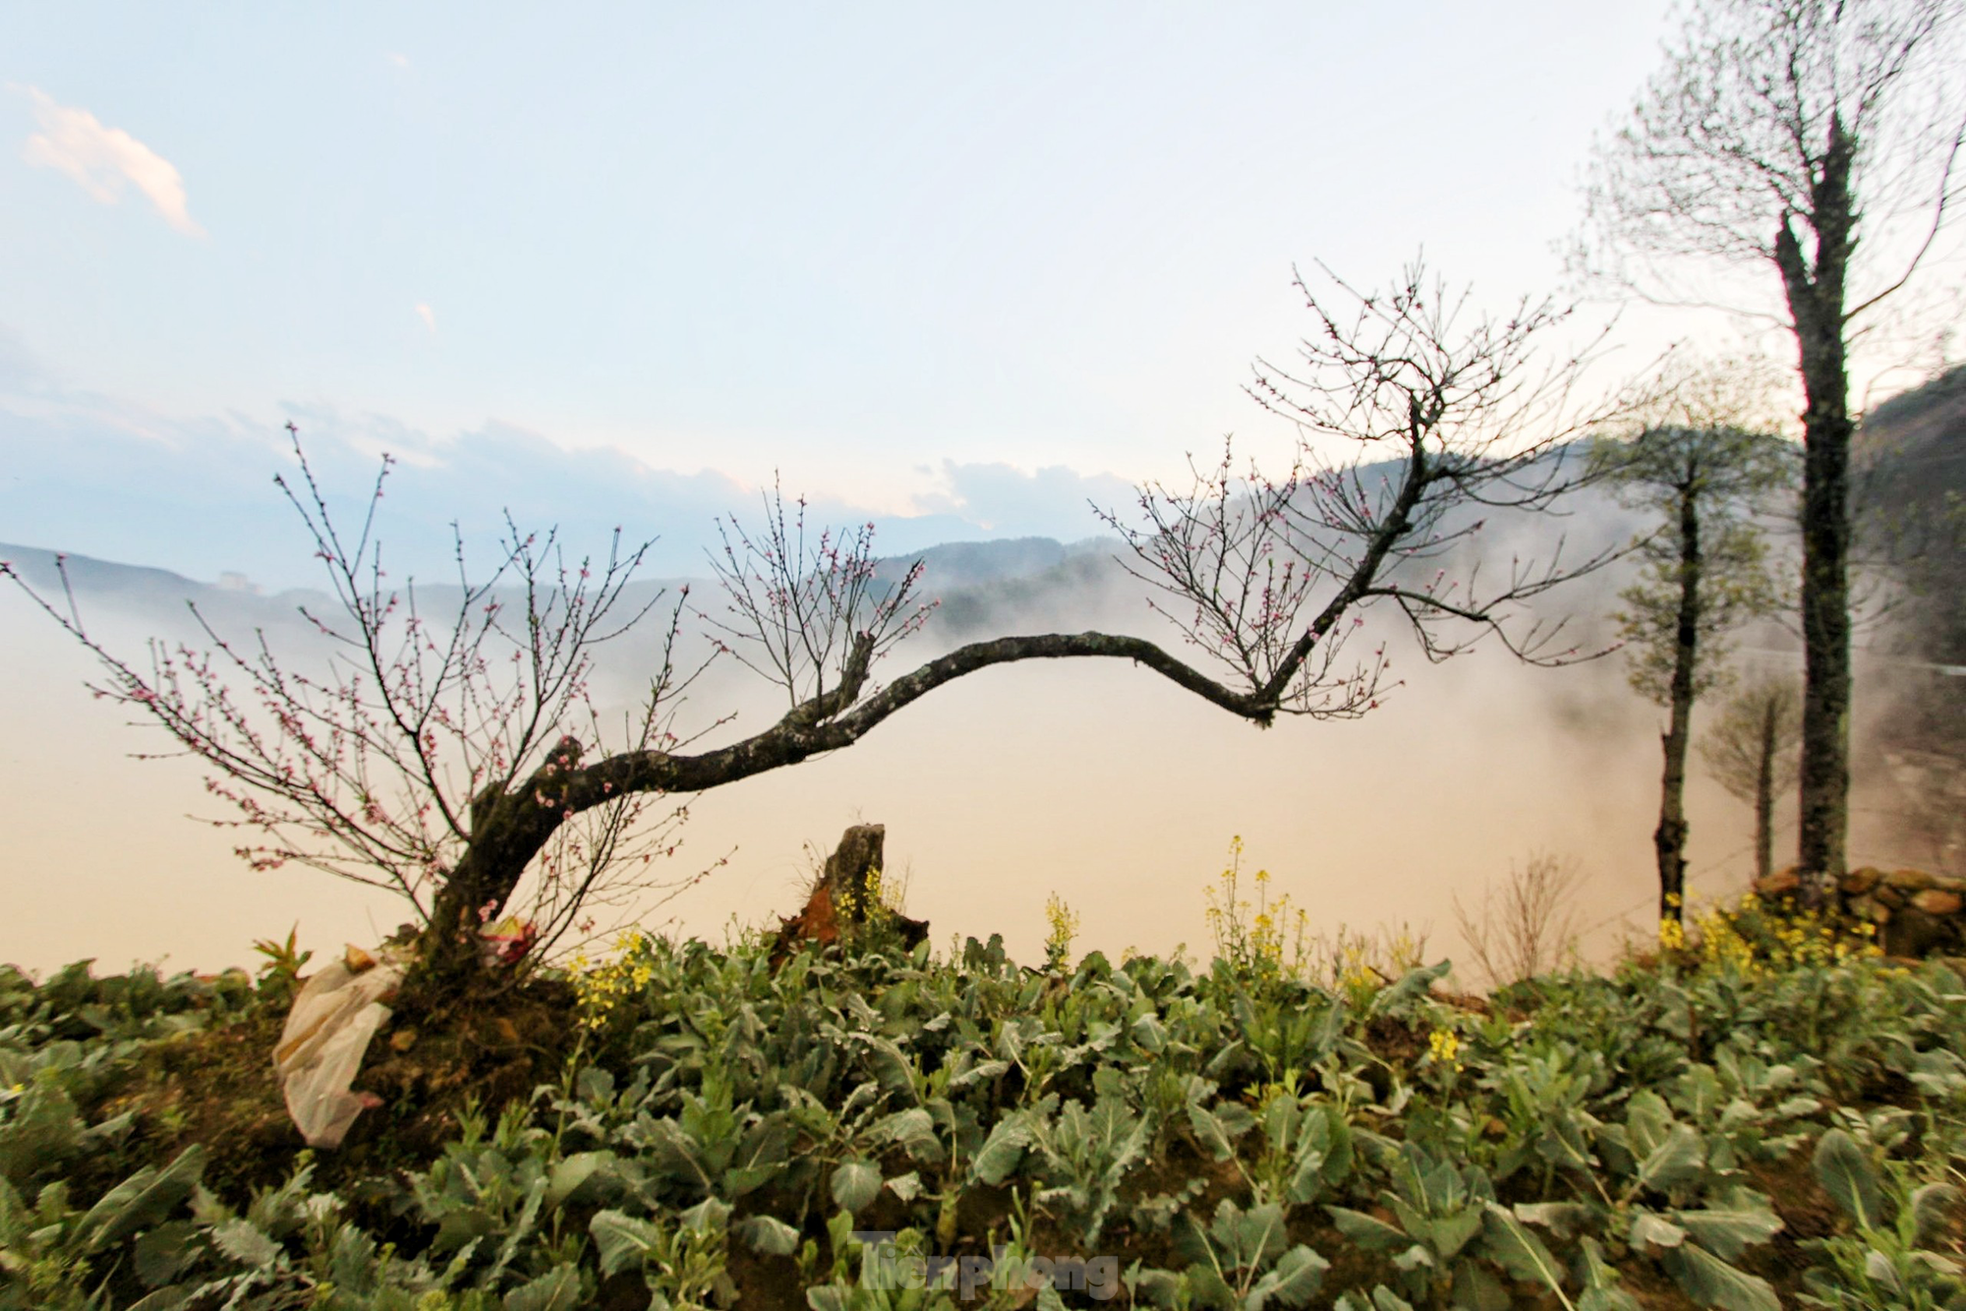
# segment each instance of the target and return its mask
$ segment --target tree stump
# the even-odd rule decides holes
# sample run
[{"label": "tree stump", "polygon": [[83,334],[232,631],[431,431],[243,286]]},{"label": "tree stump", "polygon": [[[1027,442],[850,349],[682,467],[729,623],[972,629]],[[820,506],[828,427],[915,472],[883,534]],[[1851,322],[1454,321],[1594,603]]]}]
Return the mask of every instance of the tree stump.
[{"label": "tree stump", "polygon": [[855,825],[846,829],[835,851],[829,856],[803,910],[793,918],[783,919],[771,956],[773,965],[781,964],[805,943],[836,944],[851,927],[864,927],[874,915],[888,918],[903,945],[911,949],[927,939],[928,924],[887,910],[881,903],[876,878],[883,866],[885,829],[883,825]]}]

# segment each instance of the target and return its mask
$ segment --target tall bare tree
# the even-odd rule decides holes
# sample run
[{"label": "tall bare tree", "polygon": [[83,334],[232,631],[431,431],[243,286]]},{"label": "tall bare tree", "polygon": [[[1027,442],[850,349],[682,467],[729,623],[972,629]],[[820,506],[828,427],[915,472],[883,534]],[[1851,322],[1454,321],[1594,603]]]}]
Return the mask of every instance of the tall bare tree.
[{"label": "tall bare tree", "polygon": [[[1300,278],[1315,325],[1291,371],[1259,368],[1257,396],[1300,427],[1300,460],[1281,479],[1212,469],[1185,490],[1147,487],[1125,536],[1131,565],[1202,655],[1194,664],[1141,637],[1092,632],[1010,636],[960,646],[882,685],[873,680],[874,661],[923,624],[919,566],[891,585],[877,581],[871,527],[842,535],[808,530],[801,505],[770,496],[761,528],[729,527],[716,565],[725,601],[712,611],[680,597],[667,614],[670,639],[688,612],[708,621],[716,652],[734,657],[784,690],[789,706],[774,724],[726,745],[695,751],[670,728],[677,699],[695,675],[677,665],[669,641],[624,739],[593,713],[586,689],[595,648],[641,616],[623,601],[639,552],[617,550],[603,567],[565,564],[516,532],[494,581],[518,584],[513,593],[461,578],[462,602],[446,623],[429,622],[381,570],[370,522],[352,541],[339,535],[313,489],[293,500],[312,528],[344,614],[316,621],[345,657],[325,682],[299,678],[266,647],[163,651],[139,669],[91,637],[73,607],[34,597],[102,662],[106,696],[140,708],[214,771],[215,785],[268,840],[251,858],[304,861],[399,890],[422,914],[425,975],[466,976],[482,961],[480,923],[501,912],[567,825],[643,797],[693,794],[851,746],[884,720],[943,684],[993,666],[1031,659],[1100,657],[1137,663],[1229,712],[1266,727],[1281,713],[1333,719],[1366,713],[1380,696],[1384,647],[1350,660],[1343,651],[1368,608],[1392,608],[1437,658],[1493,631],[1523,658],[1558,662],[1573,655],[1521,608],[1580,566],[1517,564],[1492,587],[1474,574],[1449,581],[1435,562],[1480,529],[1466,508],[1542,509],[1565,485],[1563,450],[1597,415],[1570,403],[1580,358],[1542,359],[1538,349],[1563,316],[1530,303],[1501,318],[1482,315],[1417,266],[1383,294],[1361,295],[1333,279],[1317,293]],[[1362,463],[1321,465],[1312,443],[1348,440]]]},{"label": "tall bare tree", "polygon": [[1965,124],[1966,79],[1950,45],[1961,0],[1689,0],[1662,67],[1639,97],[1627,125],[1597,149],[1589,192],[1585,264],[1653,296],[1713,302],[1712,276],[1700,292],[1674,291],[1657,259],[1692,260],[1696,270],[1743,264],[1767,269],[1781,289],[1779,317],[1796,342],[1806,408],[1801,619],[1806,645],[1800,848],[1810,897],[1843,870],[1848,819],[1850,668],[1848,463],[1851,433],[1848,350],[1856,322],[1911,281],[1946,221]]}]

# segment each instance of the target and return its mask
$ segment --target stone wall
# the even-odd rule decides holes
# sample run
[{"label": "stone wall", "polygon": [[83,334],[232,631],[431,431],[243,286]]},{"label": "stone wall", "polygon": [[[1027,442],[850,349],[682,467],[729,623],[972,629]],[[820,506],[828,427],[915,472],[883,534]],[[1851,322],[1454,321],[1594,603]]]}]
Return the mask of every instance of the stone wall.
[{"label": "stone wall", "polygon": [[[1887,871],[1866,867],[1849,871],[1838,884],[1838,901],[1845,912],[1878,925],[1879,940],[1887,953],[1902,956],[1966,953],[1966,880],[1947,878],[1912,869]],[[1783,870],[1755,883],[1756,894],[1771,899],[1793,894],[1800,886],[1795,870]]]}]

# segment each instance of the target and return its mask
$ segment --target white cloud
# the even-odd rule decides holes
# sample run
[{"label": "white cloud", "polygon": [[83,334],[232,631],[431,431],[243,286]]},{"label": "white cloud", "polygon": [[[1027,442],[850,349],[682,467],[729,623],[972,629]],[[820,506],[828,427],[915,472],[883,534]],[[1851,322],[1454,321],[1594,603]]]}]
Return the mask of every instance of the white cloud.
[{"label": "white cloud", "polygon": [[134,185],[173,228],[188,235],[203,235],[203,229],[189,216],[183,179],[175,166],[122,129],[105,127],[91,112],[61,106],[40,90],[31,87],[26,90],[33,101],[40,130],[29,137],[22,155],[29,164],[54,168],[70,177],[96,200],[106,205],[119,202],[125,182]]},{"label": "white cloud", "polygon": [[415,312],[432,334],[436,334],[437,328],[434,312],[431,306],[426,303],[420,303],[415,306]]},{"label": "white cloud", "polygon": [[1063,465],[1026,471],[1005,463],[961,463],[944,459],[940,472],[941,489],[913,497],[916,514],[955,515],[998,536],[1055,536],[1068,541],[1097,535],[1105,529],[1094,508],[1125,507],[1134,501],[1133,484],[1110,473],[1081,474]]}]

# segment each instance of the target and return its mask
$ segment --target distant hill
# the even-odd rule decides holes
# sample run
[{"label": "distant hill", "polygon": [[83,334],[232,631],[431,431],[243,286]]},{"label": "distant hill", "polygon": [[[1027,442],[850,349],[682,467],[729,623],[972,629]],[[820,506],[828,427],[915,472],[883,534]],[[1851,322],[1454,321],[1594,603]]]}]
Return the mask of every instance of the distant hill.
[{"label": "distant hill", "polygon": [[[915,553],[884,558],[876,563],[877,578],[892,585],[919,558],[926,566],[919,595],[938,604],[933,629],[947,641],[966,641],[983,633],[1063,625],[1081,628],[1113,618],[1103,610],[1116,542],[1100,538],[1070,543],[1036,537],[1009,540],[943,543]],[[339,611],[322,589],[293,589],[267,594],[236,573],[212,582],[191,579],[173,571],[64,553],[67,577],[87,618],[106,611],[185,637],[187,602],[221,629],[306,627],[295,612],[302,604],[325,616]],[[60,605],[63,586],[53,550],[0,542],[0,554],[42,597]],[[664,592],[673,597],[680,583],[695,583],[700,596],[707,579],[640,577],[624,592],[623,607],[640,607]],[[449,613],[458,596],[455,582],[418,582],[417,593],[431,613]]]},{"label": "distant hill", "polygon": [[925,581],[934,589],[966,588],[1045,573],[1073,558],[1109,554],[1117,543],[1099,537],[1067,544],[1043,536],[1016,539],[944,543],[919,551],[886,558],[877,563],[877,578],[897,581],[917,559],[925,565]]},{"label": "distant hill", "polygon": [[0,542],[0,560],[11,564],[24,580],[45,594],[60,591],[63,567],[72,586],[100,597],[123,600],[141,599],[152,600],[164,594],[175,600],[200,594],[250,590],[197,582],[167,570],[100,560],[92,557]]},{"label": "distant hill", "polygon": [[1897,798],[1883,801],[1901,835],[1924,845],[1928,868],[1966,870],[1966,679],[1946,672],[1966,664],[1966,366],[1960,366],[1873,409],[1858,432],[1853,500],[1861,549],[1882,561],[1908,594],[1895,611],[1883,643],[1903,660],[1873,675],[1888,685],[1873,691],[1873,701],[1887,707],[1863,739],[1871,755],[1857,767],[1895,780]]},{"label": "distant hill", "polygon": [[[1099,537],[1066,544],[1044,536],[1013,539],[943,543],[915,552],[882,558],[876,564],[876,578],[895,582],[919,559],[926,567],[923,581],[932,594],[981,587],[1047,574],[1065,563],[1109,556],[1117,543]],[[312,589],[295,589],[270,596],[238,574],[228,574],[213,582],[195,580],[167,570],[62,552],[70,584],[78,590],[109,601],[132,602],[260,598],[282,602],[302,600],[317,593]],[[55,550],[0,542],[0,561],[10,562],[26,581],[45,594],[61,590]],[[679,579],[643,579],[642,586],[660,586],[687,580]],[[438,591],[445,583],[419,585],[419,591]]]},{"label": "distant hill", "polygon": [[1862,539],[1871,551],[1889,561],[1917,599],[1904,632],[1921,656],[1941,664],[1966,664],[1966,364],[1882,404],[1866,417],[1857,439],[1856,505]]}]

